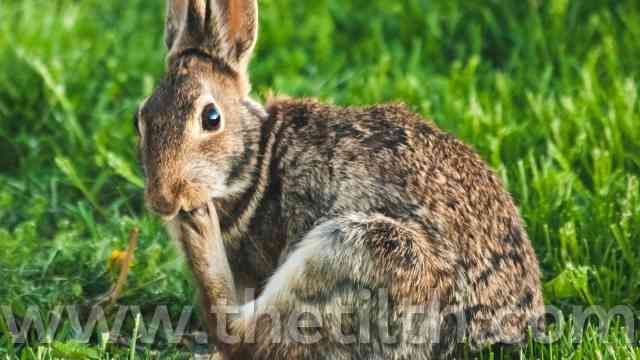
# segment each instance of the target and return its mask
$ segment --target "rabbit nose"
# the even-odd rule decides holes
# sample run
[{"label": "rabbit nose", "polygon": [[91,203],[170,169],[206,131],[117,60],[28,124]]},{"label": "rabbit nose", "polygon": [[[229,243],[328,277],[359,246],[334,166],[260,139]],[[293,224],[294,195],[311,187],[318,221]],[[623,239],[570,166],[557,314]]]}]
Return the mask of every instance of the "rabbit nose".
[{"label": "rabbit nose", "polygon": [[179,207],[175,206],[172,202],[164,198],[157,198],[149,202],[149,208],[159,216],[166,219],[170,219],[174,217],[178,213]]},{"label": "rabbit nose", "polygon": [[169,187],[162,186],[152,187],[148,187],[146,193],[146,201],[149,209],[165,219],[170,220],[176,216],[181,208],[180,191],[178,191],[181,185],[177,184]]}]

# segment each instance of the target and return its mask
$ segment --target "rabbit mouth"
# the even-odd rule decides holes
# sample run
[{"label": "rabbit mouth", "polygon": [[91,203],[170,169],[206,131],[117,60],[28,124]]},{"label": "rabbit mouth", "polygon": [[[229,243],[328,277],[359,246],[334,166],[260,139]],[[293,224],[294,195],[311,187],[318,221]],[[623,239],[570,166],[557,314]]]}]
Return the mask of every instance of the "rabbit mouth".
[{"label": "rabbit mouth", "polygon": [[208,216],[209,214],[209,209],[206,203],[203,206],[189,210],[187,210],[181,209],[177,215],[180,220],[188,220],[192,219],[196,217],[201,217]]},{"label": "rabbit mouth", "polygon": [[189,228],[197,234],[201,236],[205,236],[205,231],[203,226],[206,222],[205,218],[206,219],[210,218],[210,213],[209,208],[207,204],[192,210],[187,210],[181,209],[176,216],[178,222],[185,226]]}]

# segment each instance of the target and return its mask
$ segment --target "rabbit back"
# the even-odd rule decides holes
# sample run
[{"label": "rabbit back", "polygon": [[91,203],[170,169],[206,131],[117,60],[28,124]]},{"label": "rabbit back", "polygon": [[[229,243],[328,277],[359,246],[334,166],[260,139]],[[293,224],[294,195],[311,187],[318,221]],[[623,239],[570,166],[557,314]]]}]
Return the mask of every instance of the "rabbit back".
[{"label": "rabbit back", "polygon": [[[528,326],[537,326],[543,307],[537,260],[511,196],[504,190],[500,180],[471,148],[400,105],[387,105],[364,108],[340,108],[309,100],[273,100],[267,108],[268,116],[263,123],[257,152],[264,151],[254,173],[265,178],[256,180],[260,201],[252,207],[245,234],[240,236],[248,244],[236,246],[244,252],[251,248],[249,259],[256,272],[256,283],[265,284],[255,304],[268,304],[293,311],[312,304],[323,313],[331,313],[329,304],[337,303],[354,308],[368,308],[356,299],[357,290],[386,291],[393,304],[418,305],[438,304],[445,315],[438,329],[448,340],[425,346],[404,346],[396,355],[407,351],[428,358],[453,352],[456,339],[467,338],[473,350],[497,342],[513,342],[525,333]],[[309,346],[297,350],[323,353],[340,349],[333,344],[321,351]],[[389,311],[398,316],[405,310],[400,306]],[[375,314],[385,312],[373,305],[368,309]],[[236,263],[236,268],[247,270],[247,263]],[[367,352],[367,346],[357,350]]]}]

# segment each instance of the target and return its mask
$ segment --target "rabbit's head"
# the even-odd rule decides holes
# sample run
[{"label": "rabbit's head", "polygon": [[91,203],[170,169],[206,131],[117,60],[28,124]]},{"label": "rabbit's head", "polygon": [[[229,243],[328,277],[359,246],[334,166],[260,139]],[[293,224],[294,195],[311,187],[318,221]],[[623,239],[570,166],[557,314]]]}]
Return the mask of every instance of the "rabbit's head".
[{"label": "rabbit's head", "polygon": [[146,180],[146,201],[149,208],[167,220],[173,219],[181,210],[190,211],[200,208],[211,199],[226,197],[238,191],[240,186],[229,179],[239,161],[247,161],[247,135],[260,121],[260,108],[249,99],[250,88],[247,71],[247,66],[257,38],[257,0],[168,0],[165,40],[169,51],[166,74],[152,95],[144,101],[137,113],[136,122],[140,137],[139,153]]}]

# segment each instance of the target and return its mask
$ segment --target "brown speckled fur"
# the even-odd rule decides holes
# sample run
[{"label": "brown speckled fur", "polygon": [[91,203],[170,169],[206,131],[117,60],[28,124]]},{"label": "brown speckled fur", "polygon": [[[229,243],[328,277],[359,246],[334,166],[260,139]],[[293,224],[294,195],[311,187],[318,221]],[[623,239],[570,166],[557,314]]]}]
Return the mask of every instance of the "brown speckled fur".
[{"label": "brown speckled fur", "polygon": [[[521,340],[529,325],[537,325],[543,306],[537,260],[515,206],[499,179],[472,149],[400,104],[341,108],[309,99],[272,98],[264,108],[250,99],[247,66],[257,35],[257,5],[255,0],[169,0],[166,32],[169,51],[167,75],[139,112],[141,161],[147,178],[146,197],[149,207],[166,219],[171,233],[184,249],[202,295],[205,310],[223,304],[240,305],[239,298],[245,288],[257,288],[255,303],[275,308],[283,318],[295,311],[309,308],[322,314],[321,341],[305,345],[288,338],[276,343],[267,330],[274,320],[256,313],[222,324],[244,339],[240,344],[227,344],[215,333],[220,320],[215,311],[207,311],[209,333],[225,358],[434,359],[454,356],[457,343],[465,338],[473,351],[486,345]],[[334,310],[340,306],[386,318],[394,325],[411,307],[436,301],[452,315],[441,322],[439,344],[411,345],[408,334],[396,331],[398,341],[390,345],[381,340],[382,333],[372,330],[369,343],[341,344],[332,329],[339,326]],[[201,127],[202,98],[212,100],[220,110],[225,125],[221,131],[206,133]],[[362,288],[389,298],[387,303],[358,297]],[[340,324],[352,330],[362,325],[359,318]],[[459,334],[454,317],[463,318],[469,324]],[[256,331],[256,342],[250,342],[245,335]]]}]

